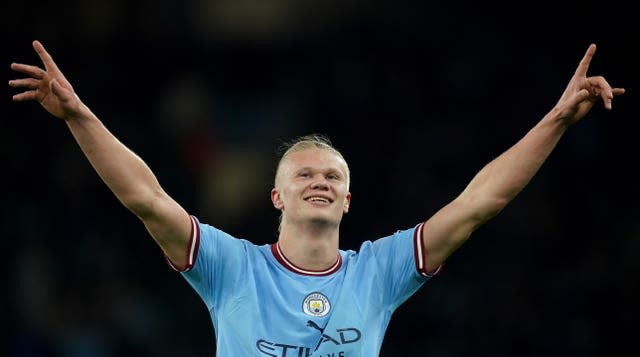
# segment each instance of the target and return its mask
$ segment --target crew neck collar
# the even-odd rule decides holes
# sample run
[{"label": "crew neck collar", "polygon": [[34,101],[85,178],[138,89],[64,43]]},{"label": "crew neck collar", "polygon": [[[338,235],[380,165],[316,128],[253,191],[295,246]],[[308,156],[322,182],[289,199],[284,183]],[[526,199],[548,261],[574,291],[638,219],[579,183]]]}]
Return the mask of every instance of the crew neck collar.
[{"label": "crew neck collar", "polygon": [[342,257],[338,252],[336,262],[332,266],[327,269],[323,270],[310,270],[298,267],[289,260],[285,256],[280,248],[278,242],[271,244],[271,250],[273,255],[278,262],[283,265],[286,269],[291,271],[297,274],[309,276],[326,276],[334,273],[339,270],[342,264]]}]

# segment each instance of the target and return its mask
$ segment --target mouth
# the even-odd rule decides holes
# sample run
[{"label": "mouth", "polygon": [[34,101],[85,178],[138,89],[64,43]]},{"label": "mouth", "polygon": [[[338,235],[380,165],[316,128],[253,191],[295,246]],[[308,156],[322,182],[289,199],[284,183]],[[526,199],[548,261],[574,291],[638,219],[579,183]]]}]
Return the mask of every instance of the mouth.
[{"label": "mouth", "polygon": [[334,201],[329,198],[321,196],[310,196],[304,199],[304,200],[313,204],[322,205],[328,205],[332,203]]}]

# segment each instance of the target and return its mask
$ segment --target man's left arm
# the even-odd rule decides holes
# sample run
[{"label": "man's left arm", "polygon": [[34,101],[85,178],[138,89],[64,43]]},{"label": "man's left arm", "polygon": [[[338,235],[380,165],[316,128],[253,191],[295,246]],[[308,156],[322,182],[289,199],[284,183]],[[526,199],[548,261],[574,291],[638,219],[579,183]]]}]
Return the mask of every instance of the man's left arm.
[{"label": "man's left arm", "polygon": [[613,97],[624,94],[624,88],[612,88],[602,76],[587,77],[587,71],[596,46],[591,44],[558,102],[529,132],[514,145],[480,170],[459,196],[442,208],[426,221],[423,232],[422,241],[425,254],[425,266],[428,271],[435,271],[458,248],[465,242],[476,229],[503,210],[530,181],[556,146],[558,142],[569,126],[577,122],[587,114],[596,102],[602,99],[605,108],[611,110]]}]

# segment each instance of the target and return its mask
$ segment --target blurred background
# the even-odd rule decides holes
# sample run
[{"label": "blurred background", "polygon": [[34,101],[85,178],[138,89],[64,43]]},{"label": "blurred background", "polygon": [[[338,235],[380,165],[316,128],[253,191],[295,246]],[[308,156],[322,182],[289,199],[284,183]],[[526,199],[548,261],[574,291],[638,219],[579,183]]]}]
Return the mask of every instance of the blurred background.
[{"label": "blurred background", "polygon": [[597,105],[587,117],[569,130],[534,180],[500,215],[479,229],[448,261],[443,272],[397,310],[387,332],[381,356],[602,356],[637,350],[640,289],[640,227],[636,79],[638,33],[634,11],[620,2],[595,3],[378,1],[350,0],[212,0],[168,1],[79,0],[55,2],[3,2],[0,6],[4,84],[0,90],[0,158],[2,165],[2,296],[3,352],[4,356],[214,356],[214,331],[204,304],[181,276],[169,270],[160,251],[135,216],[123,208],[91,168],[63,123],[47,114],[37,103],[13,103],[7,81],[18,76],[9,69],[10,62],[41,64],[31,47],[31,40],[40,39],[83,99],[121,141],[146,160],[168,193],[200,220],[260,245],[276,241],[278,213],[268,199],[280,142],[311,132],[326,133],[351,164],[353,203],[342,224],[341,249],[357,249],[362,242],[413,226],[453,199],[482,166],[512,145],[554,105],[591,41],[599,45],[589,74],[603,74],[612,85],[625,87],[628,93],[614,101],[611,113]]}]

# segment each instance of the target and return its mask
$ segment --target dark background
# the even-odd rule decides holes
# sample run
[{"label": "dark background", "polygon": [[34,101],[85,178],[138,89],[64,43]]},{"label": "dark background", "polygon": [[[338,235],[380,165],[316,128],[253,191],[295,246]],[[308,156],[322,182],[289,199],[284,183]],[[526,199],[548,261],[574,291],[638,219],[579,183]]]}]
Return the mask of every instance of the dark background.
[{"label": "dark background", "polygon": [[[484,164],[512,145],[554,105],[591,41],[599,45],[589,74],[603,74],[613,86],[626,87],[627,93],[614,101],[611,113],[599,106],[568,131],[533,181],[500,215],[479,229],[448,261],[442,274],[428,283],[395,313],[387,333],[381,356],[603,356],[637,352],[640,287],[640,228],[637,113],[635,94],[638,36],[635,11],[620,2],[474,2],[289,0],[111,1],[5,2],[0,6],[4,81],[18,76],[9,69],[10,62],[40,63],[30,44],[34,38],[42,41],[79,94],[120,140],[146,160],[166,190],[192,214],[238,237],[260,244],[275,242],[278,216],[269,199],[279,142],[310,132],[327,133],[349,162],[352,172],[352,207],[342,224],[341,249],[357,249],[360,243],[416,224],[455,197]],[[3,329],[7,356],[214,356],[214,332],[205,306],[180,275],[171,271],[141,223],[119,203],[89,166],[64,124],[33,103],[12,103],[13,90],[5,85],[1,90],[0,148],[2,196]]]}]

